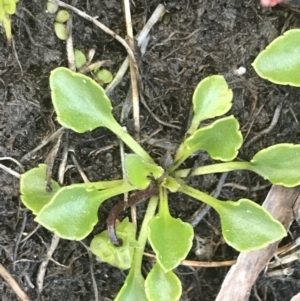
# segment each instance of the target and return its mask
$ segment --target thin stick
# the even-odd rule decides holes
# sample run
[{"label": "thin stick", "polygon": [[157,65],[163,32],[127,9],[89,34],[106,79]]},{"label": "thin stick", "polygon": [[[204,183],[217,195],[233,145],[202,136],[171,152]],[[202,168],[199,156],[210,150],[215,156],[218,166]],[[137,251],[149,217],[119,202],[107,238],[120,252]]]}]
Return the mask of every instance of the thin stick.
[{"label": "thin stick", "polygon": [[25,170],[23,166],[20,162],[13,158],[9,157],[0,157],[0,161],[3,161],[8,160],[13,162],[19,166],[22,172],[26,171]]},{"label": "thin stick", "polygon": [[53,2],[57,4],[61,7],[63,7],[71,10],[77,14],[85,19],[90,21],[105,32],[110,35],[122,44],[126,50],[128,54],[134,62],[136,65],[136,61],[133,52],[125,40],[109,28],[100,22],[96,20],[96,17],[93,17],[78,9],[71,5],[70,5],[58,0],[51,0],[51,2]]},{"label": "thin stick", "polygon": [[10,168],[9,168],[4,165],[0,164],[0,169],[2,169],[14,176],[14,177],[19,178],[21,177],[21,175]]},{"label": "thin stick", "polygon": [[52,238],[51,244],[47,252],[46,257],[41,264],[39,268],[39,269],[36,282],[37,287],[38,295],[40,295],[43,289],[43,284],[47,266],[48,266],[49,260],[50,260],[58,245],[60,239],[55,233]]},{"label": "thin stick", "polygon": [[246,148],[248,147],[255,142],[261,138],[262,136],[267,134],[274,129],[274,128],[278,122],[282,108],[282,103],[280,103],[276,108],[271,122],[269,126],[265,129],[260,132],[254,137],[246,143],[245,143],[243,147]]},{"label": "thin stick", "polygon": [[[140,110],[139,105],[139,99],[138,84],[137,80],[138,76],[138,67],[135,62],[131,57],[129,61],[130,71],[131,80],[132,98],[133,116],[135,129],[135,133],[139,139],[140,127],[140,118],[139,114]],[[132,23],[131,19],[130,4],[129,0],[125,0],[123,1],[124,5],[124,8],[126,24],[128,43],[133,53],[135,48],[134,41]]]},{"label": "thin stick", "polygon": [[67,23],[67,32],[66,49],[68,61],[68,65],[69,69],[75,72],[76,70],[75,57],[73,44],[72,29],[72,14],[70,14],[70,17]]},{"label": "thin stick", "polygon": [[[206,267],[204,268],[220,267],[231,266],[236,263],[236,260],[231,260],[219,262],[210,262],[198,261],[184,260],[179,264],[181,265],[193,267]],[[155,255],[150,253],[144,252],[143,254],[148,257],[150,257],[156,260],[156,256]]]},{"label": "thin stick", "polygon": [[80,174],[80,175],[85,183],[89,183],[90,182],[86,175],[85,174],[78,161],[76,158],[75,153],[74,155],[75,151],[73,149],[69,149],[71,158],[75,166]]},{"label": "thin stick", "polygon": [[21,228],[18,236],[16,242],[13,254],[13,270],[15,273],[15,267],[17,256],[18,251],[22,236],[26,225],[27,219],[27,210],[25,209],[23,213],[23,220]]},{"label": "thin stick", "polygon": [[[206,204],[205,206],[201,205],[200,207],[193,215],[190,222],[193,227],[196,227],[204,217],[209,211],[211,207],[210,206]],[[218,198],[221,192],[223,186],[228,174],[228,172],[224,173],[223,173],[218,182],[215,192],[213,193],[213,197],[216,198]]]},{"label": "thin stick", "polygon": [[31,151],[26,154],[26,155],[22,157],[20,161],[23,161],[29,159],[32,155],[45,146],[54,139],[58,137],[65,129],[64,127],[61,127],[49,137],[43,141],[40,145]]},{"label": "thin stick", "polygon": [[92,254],[89,247],[85,245],[81,240],[80,243],[84,246],[88,253],[90,264],[90,272],[92,280],[93,286],[94,291],[95,301],[99,301],[99,293],[96,280],[95,279],[94,269],[93,258]]},{"label": "thin stick", "polygon": [[19,285],[11,275],[8,270],[7,271],[1,263],[0,265],[0,274],[7,283],[9,284],[21,301],[31,301],[29,297],[27,295],[21,288]]}]

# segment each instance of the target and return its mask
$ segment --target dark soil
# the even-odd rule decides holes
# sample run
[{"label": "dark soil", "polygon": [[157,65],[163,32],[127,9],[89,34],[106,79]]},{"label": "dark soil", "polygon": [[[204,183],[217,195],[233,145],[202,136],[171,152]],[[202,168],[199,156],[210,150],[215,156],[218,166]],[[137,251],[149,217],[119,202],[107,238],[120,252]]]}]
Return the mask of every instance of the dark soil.
[{"label": "dark soil", "polygon": [[[281,142],[299,143],[300,89],[271,84],[259,78],[250,65],[259,52],[276,37],[288,29],[300,27],[299,14],[285,6],[268,9],[262,9],[257,0],[250,1],[230,0],[179,0],[164,2],[168,11],[163,20],[154,26],[146,54],[139,61],[142,93],[149,107],[163,121],[180,126],[180,130],[159,124],[141,105],[141,135],[144,139],[158,129],[163,129],[152,138],[180,144],[187,128],[193,90],[200,80],[212,74],[224,74],[234,94],[234,105],[231,112],[239,119],[244,137],[248,134],[246,142],[270,124],[276,107],[282,103],[280,119],[273,130],[258,141],[241,150],[239,157],[248,161],[259,149]],[[8,47],[2,29],[0,43],[0,158],[10,157],[22,162],[26,171],[45,161],[54,144],[48,145],[25,161],[21,159],[58,128],[51,102],[48,80],[50,71],[59,66],[67,66],[65,43],[56,38],[53,29],[54,16],[46,12],[45,1],[19,1],[17,14],[12,18],[15,47]],[[67,267],[49,261],[42,294],[39,298],[36,292],[36,278],[39,266],[45,256],[52,239],[52,233],[40,227],[26,242],[16,243],[34,230],[37,225],[31,212],[25,210],[19,199],[19,180],[0,169],[0,261],[12,274],[32,300],[55,301],[95,300],[90,271],[91,262],[84,246],[78,242],[61,240],[52,259]],[[90,180],[121,178],[121,171],[118,146],[94,155],[96,151],[117,141],[116,137],[106,130],[101,128],[82,135],[69,133],[68,144],[74,148],[77,159]],[[73,18],[73,32],[74,46],[87,53],[91,49],[96,49],[95,60],[110,60],[109,69],[115,74],[126,56],[123,46],[89,22],[74,13]],[[229,268],[197,269],[180,267],[175,271],[184,283],[182,301],[193,300],[210,301],[214,299]],[[263,275],[259,278],[249,300],[276,300],[287,301],[300,290],[300,264],[294,263],[295,272],[292,276],[267,277]],[[98,16],[100,21],[122,36],[127,36],[121,1],[109,0],[78,1],[76,7],[93,16]],[[219,198],[236,200],[244,196],[262,204],[269,188],[256,191],[251,189],[267,184],[259,177],[249,172],[233,172],[227,178],[225,183],[233,183],[247,187],[247,191],[228,186],[223,188]],[[219,261],[235,259],[238,254],[222,242],[218,217],[212,210],[195,229],[197,236],[208,239],[219,245],[214,255],[207,254],[210,260]],[[94,273],[101,300],[113,300],[127,274],[93,259]],[[131,8],[135,34],[139,32],[160,1],[135,1]],[[191,199],[180,196],[171,200],[171,214],[188,221],[200,205]],[[110,97],[114,106],[114,114],[118,120],[130,84],[129,75],[126,76]],[[209,193],[215,189],[220,175],[192,178],[192,185]],[[88,245],[94,234],[105,229],[107,216],[116,200],[105,202],[99,212],[100,221],[93,233],[83,242]],[[11,288],[0,277],[0,299],[8,301],[18,300]],[[82,181],[76,169],[70,167],[65,176],[66,184]],[[145,148],[157,159],[165,153],[165,149],[144,144]],[[209,157],[202,155],[188,160],[187,165],[210,163]],[[16,164],[7,159],[0,162],[18,172],[24,172]],[[236,76],[234,71],[241,66],[247,67],[246,75]],[[133,120],[130,114],[124,123],[132,134]],[[57,169],[62,156],[59,151],[55,164],[53,178],[57,178]],[[151,269],[151,260],[144,259],[144,273]],[[138,209],[138,219],[142,218],[145,208],[142,204]],[[194,247],[187,259],[197,260]],[[298,225],[294,225],[292,235],[299,233]]]}]

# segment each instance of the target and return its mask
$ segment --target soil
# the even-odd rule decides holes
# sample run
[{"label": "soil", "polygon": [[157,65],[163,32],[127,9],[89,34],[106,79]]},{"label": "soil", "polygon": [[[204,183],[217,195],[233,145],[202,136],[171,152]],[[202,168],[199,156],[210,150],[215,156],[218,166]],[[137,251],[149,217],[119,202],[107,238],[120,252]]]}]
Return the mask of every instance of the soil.
[{"label": "soil", "polygon": [[[177,129],[161,124],[151,116],[146,108],[141,104],[141,138],[147,138],[160,128],[161,130],[151,138],[176,145],[181,142],[187,129],[193,89],[206,75],[223,74],[234,93],[234,105],[231,112],[239,120],[243,134],[247,141],[269,126],[277,106],[282,105],[280,117],[273,130],[241,150],[238,158],[248,160],[260,149],[281,142],[300,143],[299,121],[300,117],[300,89],[272,84],[259,78],[250,65],[259,52],[276,37],[288,29],[300,27],[299,13],[286,6],[279,6],[272,9],[262,8],[257,0],[250,1],[230,0],[179,0],[164,2],[167,12],[162,20],[157,23],[150,32],[150,40],[145,55],[138,58],[141,77],[141,92],[151,110],[160,120],[181,127]],[[23,157],[59,128],[52,107],[48,82],[50,71],[59,66],[67,66],[66,44],[55,36],[53,28],[54,15],[47,13],[45,1],[18,1],[18,12],[12,17],[14,45],[8,46],[2,29],[0,42],[0,159],[2,164],[20,173],[30,169],[45,161],[55,143],[49,144],[28,158]],[[32,300],[71,300],[95,300],[90,270],[92,265],[99,293],[99,300],[113,300],[122,285],[127,273],[99,262],[94,258],[90,259],[84,246],[79,242],[61,240],[47,268],[42,295],[38,296],[36,289],[36,277],[41,262],[45,257],[52,238],[52,233],[40,227],[29,239],[19,242],[36,228],[33,215],[21,204],[19,194],[19,180],[0,168],[0,261],[10,272]],[[90,181],[121,178],[121,171],[118,146],[104,149],[117,141],[116,137],[107,130],[102,128],[81,135],[70,132],[68,138],[63,137],[63,142],[74,148],[76,157]],[[126,55],[126,51],[120,43],[80,16],[73,14],[73,39],[74,47],[86,53],[91,49],[95,50],[94,60],[111,60],[107,67],[115,75]],[[183,283],[183,294],[180,300],[214,300],[229,268],[196,269],[181,266],[175,271]],[[292,263],[295,272],[290,277],[283,274],[275,277],[260,276],[251,292],[250,300],[288,300],[300,291],[300,263]],[[236,200],[242,197],[247,197],[261,204],[268,191],[262,178],[248,172],[233,172],[228,175],[226,183],[236,184],[223,187],[219,198]],[[76,7],[99,19],[103,23],[121,36],[127,36],[121,1],[109,0],[77,1]],[[218,215],[212,211],[195,227],[195,233],[216,246],[214,254],[205,254],[209,260],[220,261],[235,259],[239,254],[222,242]],[[138,33],[161,1],[132,1],[133,32]],[[188,222],[200,205],[192,199],[180,195],[171,199],[171,214]],[[110,96],[114,106],[114,115],[118,121],[130,85],[128,73]],[[191,185],[209,193],[215,189],[220,175],[191,178]],[[99,223],[90,236],[83,241],[87,246],[95,234],[105,229],[107,214],[118,199],[104,203],[99,212]],[[4,301],[18,300],[10,286],[0,278],[0,299]],[[83,181],[70,159],[70,166],[65,176],[65,184]],[[144,142],[144,146],[157,161],[167,150]],[[201,154],[188,160],[186,166],[211,163],[207,155]],[[133,119],[130,113],[123,123],[133,135]],[[61,158],[61,149],[55,160],[53,177],[57,179],[57,171]],[[153,262],[145,258],[142,272],[148,272]],[[236,71],[240,66],[248,69],[245,75],[237,76]],[[138,210],[138,221],[143,217],[145,205],[139,205]],[[296,223],[291,229],[291,236],[299,235],[299,227]],[[187,259],[197,260],[195,244]],[[13,158],[22,163],[23,169],[6,157]]]}]

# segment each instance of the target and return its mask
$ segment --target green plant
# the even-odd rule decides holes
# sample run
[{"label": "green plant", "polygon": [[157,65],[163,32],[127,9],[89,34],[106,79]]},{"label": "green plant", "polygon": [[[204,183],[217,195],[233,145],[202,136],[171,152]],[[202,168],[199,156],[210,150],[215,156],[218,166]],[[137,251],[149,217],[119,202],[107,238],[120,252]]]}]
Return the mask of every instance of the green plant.
[{"label": "green plant", "polygon": [[[231,108],[233,95],[224,78],[218,75],[208,77],[201,81],[195,90],[193,97],[194,114],[187,138],[183,141],[175,155],[173,162],[165,169],[155,163],[151,157],[117,122],[113,117],[111,103],[102,88],[89,77],[61,67],[51,71],[50,82],[53,103],[59,124],[80,133],[100,127],[106,127],[116,134],[134,153],[125,155],[126,179],[77,184],[61,187],[52,179],[52,192],[45,191],[46,164],[42,164],[28,171],[21,176],[21,197],[23,202],[36,216],[35,220],[46,228],[63,238],[73,240],[81,240],[90,234],[98,220],[97,211],[104,201],[119,194],[134,191],[129,197],[127,202],[124,200],[115,205],[109,215],[107,230],[95,236],[91,243],[91,251],[102,260],[121,269],[131,269],[124,284],[115,300],[154,300],[178,300],[181,294],[181,282],[173,271],[187,255],[191,248],[194,234],[192,226],[178,218],[171,217],[169,210],[169,194],[180,192],[209,205],[217,211],[220,216],[222,231],[225,241],[234,248],[242,252],[259,249],[284,237],[286,233],[284,227],[269,214],[265,209],[248,199],[241,199],[237,201],[220,201],[184,183],[184,177],[244,169],[255,172],[276,185],[291,187],[300,184],[300,145],[288,144],[280,144],[266,148],[257,153],[250,162],[234,161],[243,142],[237,119],[233,116],[223,117],[197,129],[202,121],[225,115]],[[137,239],[135,228],[126,217],[119,225],[115,226],[115,220],[122,210],[150,198],[149,204]],[[257,57],[253,65],[262,77],[270,77],[261,66],[268,65],[271,56],[275,61],[279,60],[277,46],[285,43],[291,37],[299,40],[299,30],[287,34],[273,43]],[[192,170],[179,168],[188,157],[198,150],[205,150],[213,159],[221,162],[207,166],[202,166]],[[142,257],[147,239],[156,255],[156,263],[145,280],[141,272]],[[291,72],[286,74],[284,83],[293,83],[295,69],[289,68]],[[280,70],[273,70],[273,74],[280,74]],[[276,77],[276,83],[281,81]]]},{"label": "green plant", "polygon": [[11,31],[11,15],[13,15],[16,11],[16,3],[19,1],[17,0],[0,0],[0,24],[2,24],[4,28],[8,42],[10,43],[11,41],[12,36]]}]

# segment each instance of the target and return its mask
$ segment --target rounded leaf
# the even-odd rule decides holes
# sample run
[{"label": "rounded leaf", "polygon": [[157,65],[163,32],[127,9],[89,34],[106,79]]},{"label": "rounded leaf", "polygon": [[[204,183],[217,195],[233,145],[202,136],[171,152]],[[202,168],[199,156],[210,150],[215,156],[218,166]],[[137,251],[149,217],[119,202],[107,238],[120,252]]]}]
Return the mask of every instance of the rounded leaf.
[{"label": "rounded leaf", "polygon": [[224,238],[227,243],[240,252],[247,252],[253,250],[260,249],[283,238],[286,234],[286,230],[281,223],[274,219],[268,211],[262,207],[248,199],[240,199],[238,202],[228,201],[223,202],[219,201],[218,204],[213,206],[215,210],[219,213],[221,220],[222,233]]},{"label": "rounded leaf", "polygon": [[4,11],[6,13],[11,15],[15,13],[16,11],[16,2],[18,1],[12,0],[7,0],[9,1],[5,0],[7,1],[1,1],[1,2],[0,6],[4,5],[3,6],[3,8],[1,7],[1,11],[3,9]]},{"label": "rounded leaf", "polygon": [[194,233],[193,228],[189,223],[186,223],[179,219],[180,218],[176,219],[166,214],[162,216],[156,215],[149,223],[149,231],[148,238],[151,245],[156,254],[157,261],[165,272],[170,271],[179,265],[182,260],[185,259],[192,246],[192,242]]},{"label": "rounded leaf", "polygon": [[271,43],[260,53],[252,64],[256,72],[259,76],[272,82],[277,84],[281,84],[285,85],[288,84],[292,86],[300,86],[300,46],[299,42],[300,38],[300,29],[293,29],[286,32],[281,36],[277,38]]},{"label": "rounded leaf", "polygon": [[129,154],[125,156],[125,167],[128,179],[131,184],[142,190],[146,189],[149,185],[151,181],[151,178],[157,179],[163,174],[164,170],[159,166],[153,163],[149,163],[144,161],[141,157],[135,154]]},{"label": "rounded leaf", "polygon": [[179,300],[182,293],[181,283],[179,279],[173,271],[168,271],[170,272],[165,273],[158,263],[156,263],[148,275],[145,281],[145,289],[147,297],[149,301],[166,300],[171,301],[175,301]]},{"label": "rounded leaf", "polygon": [[288,187],[292,187],[296,186],[300,184],[300,145],[289,144],[283,143],[285,144],[278,144],[264,149],[256,154],[250,162],[252,170],[266,179],[267,179],[273,184],[278,185],[282,185]]},{"label": "rounded leaf", "polygon": [[241,133],[239,129],[239,123],[233,116],[229,116],[218,120],[214,122],[210,125],[199,129],[193,133],[190,137],[186,139],[179,149],[176,155],[174,163],[177,166],[179,161],[181,164],[183,161],[195,152],[199,150],[203,150],[207,151],[212,158],[218,160],[227,161],[231,161],[237,156],[239,148],[240,148],[243,142],[243,138]]},{"label": "rounded leaf", "polygon": [[52,93],[52,101],[57,114],[57,118],[60,124],[77,132],[82,133],[96,128],[102,126],[113,128],[116,122],[111,112],[112,108],[111,103],[102,87],[101,87],[90,78],[82,74],[76,73],[64,67],[60,67],[52,70],[50,77],[50,85]]},{"label": "rounded leaf", "polygon": [[58,9],[58,4],[57,4],[53,2],[48,1],[47,4],[47,11],[52,14],[56,13]]},{"label": "rounded leaf", "polygon": [[54,25],[54,29],[55,33],[59,39],[64,40],[68,39],[67,38],[67,29],[65,25],[57,22],[55,22]]},{"label": "rounded leaf", "polygon": [[86,64],[86,57],[84,53],[78,49],[75,49],[74,53],[75,57],[75,64],[77,69],[79,69]]},{"label": "rounded leaf", "polygon": [[188,132],[190,135],[197,129],[201,121],[223,115],[229,111],[232,105],[232,101],[233,95],[232,90],[228,88],[228,86],[224,77],[220,75],[215,75],[206,78],[199,83],[194,92],[193,97],[193,105],[194,115],[192,121],[191,126]]},{"label": "rounded leaf", "polygon": [[70,16],[68,11],[64,10],[60,10],[57,14],[55,20],[56,22],[60,23],[64,23],[69,20]]},{"label": "rounded leaf", "polygon": [[136,272],[133,268],[130,271],[130,272],[126,278],[125,282],[114,301],[149,301],[146,296],[145,292],[145,288],[144,285],[145,281],[143,277],[140,272]]},{"label": "rounded leaf", "polygon": [[52,190],[47,192],[46,187],[46,180],[47,164],[41,164],[36,168],[34,168],[28,171],[21,175],[20,184],[21,199],[24,205],[33,212],[34,215],[38,214],[43,207],[49,203],[52,198],[57,192],[60,188],[59,184],[55,181],[51,179],[51,186]]},{"label": "rounded leaf", "polygon": [[98,79],[105,84],[109,83],[113,80],[113,76],[110,71],[109,71],[105,69],[103,69],[99,70],[96,74]]},{"label": "rounded leaf", "polygon": [[49,230],[54,232],[61,238],[72,240],[81,240],[87,236],[92,230],[95,225],[98,221],[98,217],[97,213],[100,205],[105,199],[101,198],[102,191],[91,188],[88,191],[85,187],[72,185],[60,189],[54,196],[51,201],[51,202],[44,206],[35,219],[36,221]]}]

